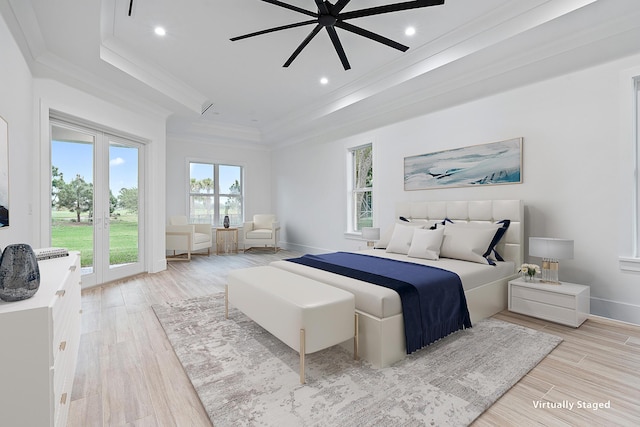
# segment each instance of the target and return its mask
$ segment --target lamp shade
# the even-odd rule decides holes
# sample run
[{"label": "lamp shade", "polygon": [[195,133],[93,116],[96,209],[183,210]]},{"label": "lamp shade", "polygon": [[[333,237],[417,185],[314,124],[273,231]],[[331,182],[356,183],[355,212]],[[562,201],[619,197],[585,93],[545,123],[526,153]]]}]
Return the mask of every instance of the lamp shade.
[{"label": "lamp shade", "polygon": [[371,241],[376,241],[380,239],[380,228],[370,227],[363,227],[362,230],[362,237],[364,240]]},{"label": "lamp shade", "polygon": [[548,259],[554,259],[558,260],[573,259],[574,253],[574,240],[553,238],[529,237],[529,255],[532,256]]}]

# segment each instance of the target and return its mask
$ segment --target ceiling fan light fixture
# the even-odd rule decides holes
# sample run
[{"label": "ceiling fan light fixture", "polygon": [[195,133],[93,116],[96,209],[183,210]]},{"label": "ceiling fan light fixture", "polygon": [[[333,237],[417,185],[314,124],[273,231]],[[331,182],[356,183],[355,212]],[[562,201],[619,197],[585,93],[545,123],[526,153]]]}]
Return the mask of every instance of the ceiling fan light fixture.
[{"label": "ceiling fan light fixture", "polygon": [[314,28],[299,45],[282,67],[289,67],[292,63],[318,33],[325,29],[345,70],[349,70],[351,67],[337,32],[336,28],[364,37],[400,51],[405,52],[409,47],[383,36],[347,22],[346,21],[352,19],[433,6],[443,5],[446,0],[421,0],[405,1],[343,12],[351,0],[335,0],[334,4],[327,0],[314,0],[316,11],[306,9],[278,0],[260,0],[266,3],[294,11],[312,18],[302,21],[270,28],[231,38],[230,41],[237,41],[278,31],[315,24]]},{"label": "ceiling fan light fixture", "polygon": [[160,26],[156,26],[154,29],[154,33],[159,36],[162,37],[166,35],[166,30],[164,27]]},{"label": "ceiling fan light fixture", "polygon": [[329,82],[328,78],[324,77],[320,78],[320,84],[325,85],[327,85]]},{"label": "ceiling fan light fixture", "polygon": [[407,36],[411,36],[415,35],[416,31],[415,27],[410,26],[405,29],[405,35]]}]

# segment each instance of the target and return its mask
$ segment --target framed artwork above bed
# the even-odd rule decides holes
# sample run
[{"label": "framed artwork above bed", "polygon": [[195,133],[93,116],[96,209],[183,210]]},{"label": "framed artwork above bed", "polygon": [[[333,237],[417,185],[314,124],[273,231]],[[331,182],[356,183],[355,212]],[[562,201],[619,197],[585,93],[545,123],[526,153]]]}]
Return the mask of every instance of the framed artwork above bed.
[{"label": "framed artwork above bed", "polygon": [[447,150],[407,157],[404,158],[404,191],[456,187],[509,184],[522,183],[522,148],[523,138],[514,138],[508,140]]}]

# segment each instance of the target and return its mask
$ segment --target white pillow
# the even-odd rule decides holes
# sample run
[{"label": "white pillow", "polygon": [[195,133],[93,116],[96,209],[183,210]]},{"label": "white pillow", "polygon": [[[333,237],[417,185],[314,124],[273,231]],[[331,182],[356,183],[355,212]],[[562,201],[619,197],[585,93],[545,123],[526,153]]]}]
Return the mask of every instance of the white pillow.
[{"label": "white pillow", "polygon": [[[395,224],[393,233],[389,242],[386,248],[386,252],[398,253],[403,254],[407,254],[410,248],[413,236],[414,230],[418,227],[410,225]],[[419,225],[418,228],[422,228]]]},{"label": "white pillow", "polygon": [[[386,230],[381,234],[381,238],[374,244],[374,248],[379,249],[386,249],[388,246],[392,236],[395,229],[395,224],[385,229]],[[401,225],[408,227],[414,227],[421,228],[426,224],[422,223],[418,223],[402,221],[395,223]]]},{"label": "white pillow", "polygon": [[487,251],[499,226],[493,227],[487,226],[477,227],[466,224],[452,224],[448,223],[444,228],[444,236],[440,253],[441,257],[457,259],[485,264],[492,264],[489,260],[483,256]]},{"label": "white pillow", "polygon": [[410,248],[408,252],[408,257],[420,258],[432,260],[438,260],[444,235],[444,228],[434,229],[435,230],[425,229],[415,229],[414,232]]}]

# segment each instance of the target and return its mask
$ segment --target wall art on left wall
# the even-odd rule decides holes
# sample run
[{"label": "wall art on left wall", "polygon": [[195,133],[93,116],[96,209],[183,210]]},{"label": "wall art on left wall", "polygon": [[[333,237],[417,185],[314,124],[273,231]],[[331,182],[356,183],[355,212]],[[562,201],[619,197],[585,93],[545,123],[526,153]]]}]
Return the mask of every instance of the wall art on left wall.
[{"label": "wall art on left wall", "polygon": [[9,186],[8,155],[8,125],[4,118],[0,116],[0,228],[9,226]]}]

